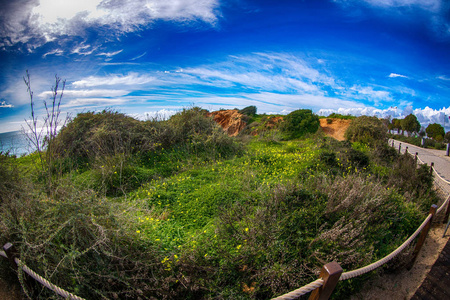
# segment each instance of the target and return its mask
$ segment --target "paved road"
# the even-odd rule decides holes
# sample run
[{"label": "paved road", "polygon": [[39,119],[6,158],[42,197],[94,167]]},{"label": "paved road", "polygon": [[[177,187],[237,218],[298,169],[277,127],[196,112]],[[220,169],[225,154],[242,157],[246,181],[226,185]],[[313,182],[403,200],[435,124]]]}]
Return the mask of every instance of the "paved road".
[{"label": "paved road", "polygon": [[408,146],[408,152],[413,154],[418,153],[418,157],[425,163],[429,165],[433,162],[435,171],[439,174],[439,176],[447,182],[442,185],[450,194],[450,157],[445,156],[446,152],[445,150],[438,150],[421,148],[404,142],[400,142],[396,140],[389,140],[389,145],[392,145],[392,141],[396,150],[401,146],[401,151],[403,154]]}]

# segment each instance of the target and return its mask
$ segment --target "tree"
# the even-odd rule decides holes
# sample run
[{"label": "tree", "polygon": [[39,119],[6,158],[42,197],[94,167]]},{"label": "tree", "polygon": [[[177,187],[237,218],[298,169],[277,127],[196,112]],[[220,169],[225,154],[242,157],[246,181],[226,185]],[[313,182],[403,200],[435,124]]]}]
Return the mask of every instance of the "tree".
[{"label": "tree", "polygon": [[415,115],[411,114],[410,114],[407,116],[402,120],[401,121],[401,129],[407,132],[409,137],[410,133],[418,133],[420,130],[421,126]]},{"label": "tree", "polygon": [[347,129],[345,133],[345,138],[353,142],[359,142],[366,143],[371,145],[375,145],[377,141],[386,141],[387,137],[387,127],[383,123],[383,122],[376,117],[362,116],[352,121],[350,125]]},{"label": "tree", "polygon": [[396,118],[392,119],[393,130],[394,129],[396,129],[398,133],[402,128],[401,123],[401,119],[397,119]]},{"label": "tree", "polygon": [[445,134],[445,130],[444,129],[440,124],[434,123],[433,124],[429,124],[426,129],[426,134],[427,132],[428,137],[438,140],[442,140]]},{"label": "tree", "polygon": [[287,115],[284,119],[282,124],[280,128],[284,135],[284,139],[291,139],[298,138],[308,133],[315,133],[319,129],[320,123],[318,116],[308,109],[300,109],[292,112]]}]

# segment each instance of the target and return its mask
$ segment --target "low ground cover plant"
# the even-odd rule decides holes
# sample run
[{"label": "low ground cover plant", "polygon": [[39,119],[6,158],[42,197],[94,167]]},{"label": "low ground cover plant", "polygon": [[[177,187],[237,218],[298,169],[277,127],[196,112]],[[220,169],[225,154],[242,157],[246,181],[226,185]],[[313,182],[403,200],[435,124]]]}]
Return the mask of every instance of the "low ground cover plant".
[{"label": "low ground cover plant", "polygon": [[[339,262],[346,271],[361,267],[388,254],[400,244],[415,230],[437,198],[433,191],[431,174],[415,167],[413,160],[389,148],[384,138],[362,136],[361,140],[339,142],[317,133],[298,139],[286,140],[256,136],[247,139],[229,137],[199,108],[185,109],[169,120],[140,122],[115,112],[88,113],[77,116],[55,139],[61,149],[56,161],[64,167],[55,182],[52,193],[48,194],[38,171],[30,167],[30,157],[15,158],[3,153],[1,157],[0,176],[6,189],[19,191],[1,199],[0,243],[13,242],[19,250],[21,259],[31,267],[57,285],[88,299],[266,299],[288,292],[316,279],[322,265],[333,260]],[[341,283],[333,297],[343,299],[360,286],[360,279]],[[44,288],[33,289],[25,286],[26,292],[36,298],[46,299],[54,296]],[[62,147],[73,140],[78,147]],[[22,181],[21,189],[17,189],[13,181]],[[261,116],[253,115],[253,120],[261,120]]]}]

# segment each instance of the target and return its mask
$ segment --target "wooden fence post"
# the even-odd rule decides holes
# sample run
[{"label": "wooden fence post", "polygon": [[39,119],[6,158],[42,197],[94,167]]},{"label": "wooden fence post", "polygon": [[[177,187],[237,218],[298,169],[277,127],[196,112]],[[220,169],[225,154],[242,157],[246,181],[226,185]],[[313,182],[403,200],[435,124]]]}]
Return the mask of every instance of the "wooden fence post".
[{"label": "wooden fence post", "polygon": [[436,204],[433,204],[430,209],[429,214],[433,215],[432,216],[428,223],[425,225],[421,232],[416,244],[415,248],[413,252],[411,261],[408,267],[408,270],[410,270],[414,264],[426,238],[432,223],[433,218],[436,214],[437,206]]},{"label": "wooden fence post", "polygon": [[418,152],[416,152],[415,154],[414,161],[415,159],[415,163],[417,166],[418,156]]},{"label": "wooden fence post", "polygon": [[434,162],[431,162],[430,170],[430,174],[434,174],[433,173]]},{"label": "wooden fence post", "polygon": [[394,140],[392,140],[392,147],[394,147]]},{"label": "wooden fence post", "polygon": [[398,151],[400,155],[401,152],[401,143],[399,143]]},{"label": "wooden fence post", "polygon": [[[19,257],[18,256],[18,252],[14,245],[8,242],[8,243],[3,246],[3,248],[13,269],[17,274],[18,272],[19,267],[15,261],[15,258]],[[27,290],[28,290],[28,297],[29,295],[33,299],[37,298],[37,295],[35,294],[36,288],[36,282],[32,277],[25,273],[23,273],[24,277],[24,281],[23,284],[27,286],[22,286],[22,289]]]},{"label": "wooden fence post", "polygon": [[[446,199],[448,200],[446,211],[444,216],[443,223],[447,223],[448,217],[449,219],[450,211],[450,199]],[[450,194],[449,197],[447,198],[450,198]]]},{"label": "wooden fence post", "polygon": [[340,265],[336,262],[332,262],[323,266],[319,276],[324,280],[323,286],[314,290],[310,295],[309,300],[328,300],[336,286],[343,271]]},{"label": "wooden fence post", "polygon": [[406,153],[408,153],[408,147],[407,145],[405,152]]},{"label": "wooden fence post", "polygon": [[8,243],[3,246],[3,248],[9,261],[12,268],[16,273],[18,269],[18,265],[16,264],[15,259],[17,256],[17,252],[15,248],[12,244],[8,242]]}]

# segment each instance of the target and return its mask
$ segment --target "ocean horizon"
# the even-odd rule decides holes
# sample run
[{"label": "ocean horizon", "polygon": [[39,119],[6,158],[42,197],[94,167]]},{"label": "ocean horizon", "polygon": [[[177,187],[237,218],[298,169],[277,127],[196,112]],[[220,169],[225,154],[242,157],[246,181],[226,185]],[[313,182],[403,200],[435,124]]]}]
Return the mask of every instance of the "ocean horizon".
[{"label": "ocean horizon", "polygon": [[22,130],[18,130],[20,131],[16,131],[0,133],[0,152],[5,153],[9,153],[10,155],[23,156],[28,154],[32,152],[32,148],[25,134]]}]

